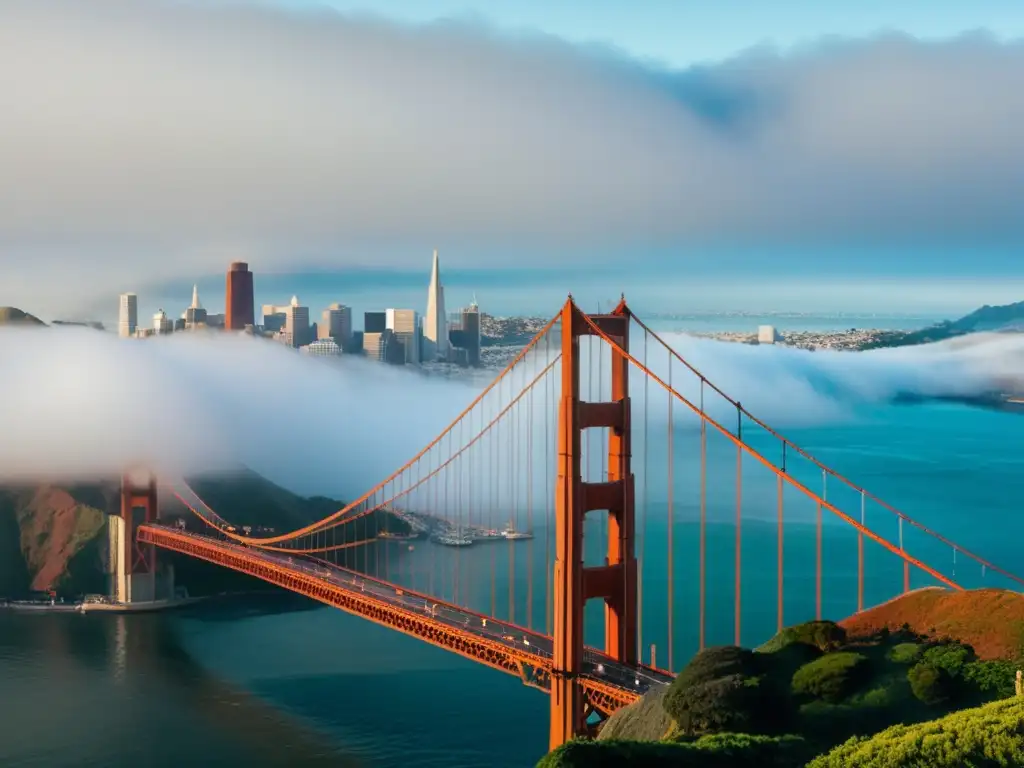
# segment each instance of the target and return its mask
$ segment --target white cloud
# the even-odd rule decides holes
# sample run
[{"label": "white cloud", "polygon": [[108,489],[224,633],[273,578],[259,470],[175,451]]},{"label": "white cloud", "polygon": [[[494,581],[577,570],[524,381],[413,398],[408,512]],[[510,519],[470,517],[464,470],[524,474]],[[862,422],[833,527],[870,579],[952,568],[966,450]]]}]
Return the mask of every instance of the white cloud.
[{"label": "white cloud", "polygon": [[471,23],[407,28],[325,12],[301,14],[244,6],[167,5],[148,0],[7,0],[0,8],[0,278],[0,302],[44,291],[115,291],[129,274],[133,283],[189,272],[213,273],[239,255],[267,270],[346,264],[418,265],[429,246],[459,243],[454,262],[527,241],[521,264],[547,265],[556,253],[563,262],[658,243],[902,240],[1020,241],[1023,193],[1024,46],[975,37],[931,45],[900,37],[824,44],[791,56],[756,51],[714,67],[672,73],[550,38],[508,38]]}]

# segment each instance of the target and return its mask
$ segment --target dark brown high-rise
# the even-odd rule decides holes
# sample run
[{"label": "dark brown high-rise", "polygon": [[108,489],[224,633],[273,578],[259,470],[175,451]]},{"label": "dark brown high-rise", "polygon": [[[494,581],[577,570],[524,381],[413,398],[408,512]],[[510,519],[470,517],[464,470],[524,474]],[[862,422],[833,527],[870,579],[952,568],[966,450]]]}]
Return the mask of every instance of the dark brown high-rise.
[{"label": "dark brown high-rise", "polygon": [[228,269],[226,283],[225,328],[229,330],[243,330],[246,325],[254,325],[254,300],[253,277],[246,262],[233,262]]}]

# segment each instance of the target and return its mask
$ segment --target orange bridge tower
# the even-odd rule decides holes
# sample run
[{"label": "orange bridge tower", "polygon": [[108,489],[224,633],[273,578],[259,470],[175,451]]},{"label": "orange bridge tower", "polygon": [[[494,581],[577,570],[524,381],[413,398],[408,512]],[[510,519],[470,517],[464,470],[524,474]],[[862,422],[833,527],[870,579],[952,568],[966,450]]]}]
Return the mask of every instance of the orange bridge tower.
[{"label": "orange bridge tower", "polygon": [[[553,665],[550,699],[550,745],[552,749],[589,731],[587,720],[592,711],[580,682],[584,649],[584,604],[592,598],[605,601],[605,653],[623,664],[637,665],[637,566],[635,556],[635,514],[634,481],[631,465],[629,359],[609,344],[595,345],[595,349],[611,348],[611,400],[607,402],[582,402],[580,395],[580,337],[603,335],[628,351],[630,314],[624,299],[610,315],[584,315],[570,297],[561,313],[562,382],[558,424],[558,459],[556,493],[556,553],[553,584],[554,598]],[[609,432],[606,482],[583,481],[581,462],[582,433],[589,428],[607,428]],[[606,562],[599,566],[584,566],[584,516],[594,511],[608,514]]]},{"label": "orange bridge tower", "polygon": [[157,561],[155,547],[137,541],[137,530],[140,524],[156,522],[158,514],[156,477],[145,471],[136,470],[123,474],[121,483],[119,516],[111,517],[110,558],[112,581],[111,589],[112,597],[118,602],[125,603],[154,601],[158,596]]}]

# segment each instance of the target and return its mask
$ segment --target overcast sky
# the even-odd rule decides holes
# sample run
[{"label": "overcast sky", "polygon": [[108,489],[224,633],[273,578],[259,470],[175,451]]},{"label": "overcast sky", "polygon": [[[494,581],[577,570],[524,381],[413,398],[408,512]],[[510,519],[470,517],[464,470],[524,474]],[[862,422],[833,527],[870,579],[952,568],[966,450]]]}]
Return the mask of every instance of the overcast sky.
[{"label": "overcast sky", "polygon": [[[219,273],[231,258],[244,258],[267,272],[359,266],[423,269],[431,247],[444,247],[449,268],[611,265],[627,253],[632,267],[682,277],[689,269],[724,280],[737,268],[827,275],[944,277],[975,273],[996,282],[1017,280],[1024,229],[1024,47],[1010,10],[991,32],[935,41],[967,24],[947,14],[947,25],[898,33],[827,40],[780,53],[761,48],[732,55],[732,37],[693,57],[717,62],[693,67],[686,55],[664,56],[665,37],[643,49],[636,25],[626,25],[620,51],[578,42],[613,37],[586,30],[584,6],[555,23],[508,17],[505,23],[547,31],[512,34],[485,21],[432,22],[395,12],[396,21],[271,5],[167,4],[146,0],[2,0],[0,15],[0,304],[34,305],[70,295],[83,302],[153,281]],[[821,21],[820,33],[863,34],[883,23],[836,29]],[[750,29],[750,44],[779,36]],[[815,30],[800,28],[795,41],[812,38]]]}]

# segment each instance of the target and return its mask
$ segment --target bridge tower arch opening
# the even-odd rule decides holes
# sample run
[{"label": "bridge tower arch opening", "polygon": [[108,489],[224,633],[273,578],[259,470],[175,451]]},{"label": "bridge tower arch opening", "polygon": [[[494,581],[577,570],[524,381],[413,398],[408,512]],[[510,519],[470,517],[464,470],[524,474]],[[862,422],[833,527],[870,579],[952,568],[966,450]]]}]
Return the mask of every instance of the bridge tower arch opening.
[{"label": "bridge tower arch opening", "polygon": [[[556,532],[554,579],[553,671],[551,684],[550,745],[552,749],[590,731],[587,720],[592,710],[579,680],[584,660],[584,606],[589,599],[603,599],[605,610],[605,653],[622,664],[637,665],[637,565],[635,555],[635,486],[631,463],[629,361],[620,351],[611,348],[611,400],[607,402],[583,402],[580,395],[580,337],[595,335],[592,324],[628,352],[630,315],[624,299],[610,315],[584,315],[570,298],[563,307],[561,318],[562,385],[559,404],[557,481],[555,490]],[[600,482],[584,481],[581,462],[583,432],[592,428],[608,428],[607,480]],[[602,566],[584,566],[583,524],[588,511],[608,514],[606,561]]]},{"label": "bridge tower arch opening", "polygon": [[114,581],[112,592],[115,600],[122,603],[147,602],[157,599],[158,586],[156,549],[153,545],[138,541],[137,533],[139,525],[156,522],[158,518],[157,478],[151,473],[138,469],[126,472],[122,476],[118,519],[110,521],[116,526],[117,533],[112,537],[111,548]]}]

